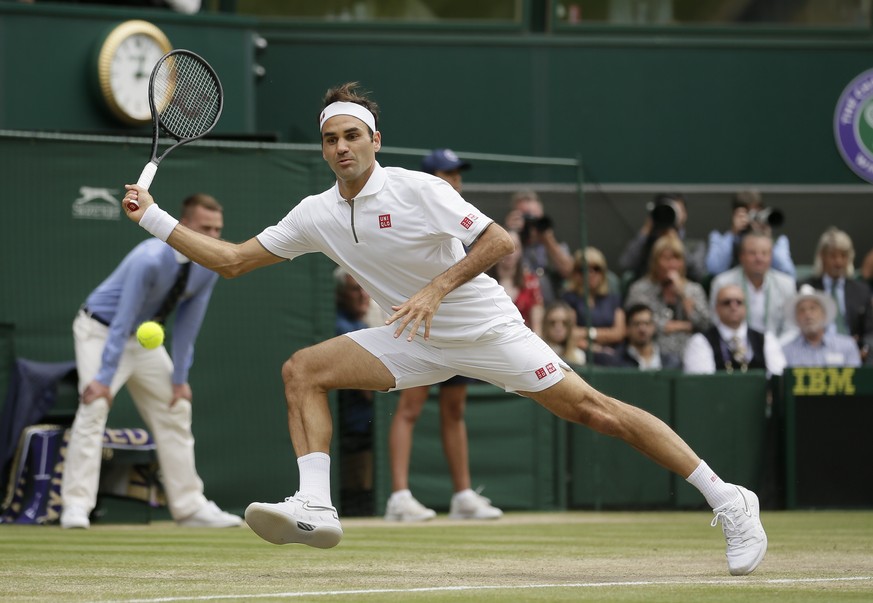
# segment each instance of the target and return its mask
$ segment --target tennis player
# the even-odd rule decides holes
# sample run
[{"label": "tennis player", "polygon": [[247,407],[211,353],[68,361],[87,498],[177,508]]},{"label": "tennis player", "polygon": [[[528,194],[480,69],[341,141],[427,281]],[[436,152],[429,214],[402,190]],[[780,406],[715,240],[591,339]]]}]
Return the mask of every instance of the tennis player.
[{"label": "tennis player", "polygon": [[665,423],[644,411],[598,392],[571,370],[525,323],[502,287],[482,272],[512,251],[514,243],[507,233],[439,178],[419,172],[380,166],[375,157],[381,146],[377,105],[351,83],[327,91],[319,118],[323,157],[337,177],[335,187],[302,200],[280,222],[243,243],[235,244],[203,236],[181,225],[156,204],[146,189],[126,184],[126,199],[141,206],[128,217],[193,260],[229,278],[311,252],[322,252],[353,275],[388,316],[385,326],[352,332],[295,352],[282,368],[290,434],[300,470],[298,492],[279,503],[252,503],[246,510],[246,522],[260,537],[275,544],[300,543],[327,549],[339,543],[343,533],[329,488],[331,421],[327,393],[334,389],[393,390],[441,382],[455,374],[479,379],[533,399],[560,417],[623,440],[659,464],[679,474],[699,490],[714,510],[713,526],[720,522],[727,541],[726,554],[731,575],[752,573],[766,554],[767,538],[760,520],[758,497],[746,488],[723,482]]}]

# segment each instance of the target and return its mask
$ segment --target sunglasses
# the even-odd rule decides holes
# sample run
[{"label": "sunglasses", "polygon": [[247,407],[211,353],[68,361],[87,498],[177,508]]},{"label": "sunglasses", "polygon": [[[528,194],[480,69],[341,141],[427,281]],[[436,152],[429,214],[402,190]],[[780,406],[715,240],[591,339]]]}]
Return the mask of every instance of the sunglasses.
[{"label": "sunglasses", "polygon": [[[604,269],[603,266],[597,265],[589,265],[588,268],[589,272],[603,273]],[[579,266],[575,268],[575,272],[582,273],[583,271],[583,267]]]},{"label": "sunglasses", "polygon": [[728,298],[719,301],[719,305],[724,307],[736,305],[736,306],[740,306],[744,305],[744,300],[737,298]]}]

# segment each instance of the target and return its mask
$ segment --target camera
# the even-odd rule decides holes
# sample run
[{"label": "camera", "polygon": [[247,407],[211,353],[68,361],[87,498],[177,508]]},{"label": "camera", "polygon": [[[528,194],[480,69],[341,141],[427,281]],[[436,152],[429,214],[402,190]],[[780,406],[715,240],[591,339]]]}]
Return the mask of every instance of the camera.
[{"label": "camera", "polygon": [[540,217],[524,214],[524,224],[520,236],[523,243],[528,241],[532,232],[542,233],[553,228],[553,222],[551,218],[545,215]]},{"label": "camera", "polygon": [[679,215],[681,210],[678,205],[677,200],[684,201],[683,197],[677,194],[673,195],[662,194],[655,197],[654,201],[648,203],[647,208],[655,230],[663,230],[671,228],[679,228]]},{"label": "camera", "polygon": [[766,225],[772,228],[780,227],[784,222],[784,216],[783,212],[777,209],[764,207],[766,208],[754,209],[749,210],[749,220],[762,226]]}]

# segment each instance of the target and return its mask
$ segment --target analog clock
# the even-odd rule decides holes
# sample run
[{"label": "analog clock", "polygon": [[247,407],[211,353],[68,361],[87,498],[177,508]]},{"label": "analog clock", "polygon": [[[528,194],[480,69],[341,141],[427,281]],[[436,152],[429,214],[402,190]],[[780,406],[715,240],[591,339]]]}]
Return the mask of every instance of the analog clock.
[{"label": "analog clock", "polygon": [[133,125],[141,125],[150,122],[150,113],[148,101],[148,85],[152,68],[163,55],[170,51],[172,47],[166,35],[156,25],[140,20],[131,20],[119,24],[105,37],[99,49],[97,60],[97,72],[100,92],[110,111],[123,122]]}]

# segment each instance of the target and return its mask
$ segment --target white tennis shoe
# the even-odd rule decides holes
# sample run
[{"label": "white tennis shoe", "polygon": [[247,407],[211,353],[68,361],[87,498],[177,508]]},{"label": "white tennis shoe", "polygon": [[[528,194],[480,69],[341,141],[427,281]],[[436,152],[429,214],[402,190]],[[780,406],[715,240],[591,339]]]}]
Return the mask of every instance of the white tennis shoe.
[{"label": "white tennis shoe", "polygon": [[61,527],[65,529],[88,529],[90,526],[89,513],[80,507],[72,505],[64,505],[62,511],[60,518]]},{"label": "white tennis shoe", "polygon": [[390,496],[386,506],[386,511],[384,517],[385,521],[416,522],[427,521],[436,517],[436,512],[432,509],[425,507],[407,491],[402,494],[394,493]]},{"label": "white tennis shoe", "polygon": [[758,497],[753,492],[736,485],[738,496],[734,501],[714,510],[715,515],[711,523],[712,528],[721,522],[724,535],[726,539],[726,556],[731,576],[746,575],[754,571],[766,555],[768,540],[759,516],[760,512]]},{"label": "white tennis shoe", "polygon": [[276,503],[251,503],[245,511],[246,522],[255,533],[265,540],[274,544],[299,543],[322,549],[335,547],[342,539],[343,531],[335,508],[314,503],[295,492],[294,496],[286,498],[284,502]]},{"label": "white tennis shoe", "polygon": [[449,517],[451,519],[499,519],[503,514],[502,510],[492,505],[489,499],[472,490],[456,493],[452,496]]},{"label": "white tennis shoe", "polygon": [[208,501],[203,507],[193,514],[177,521],[177,524],[182,527],[211,528],[224,528],[241,526],[243,522],[241,517],[226,512],[222,510],[212,501]]}]

